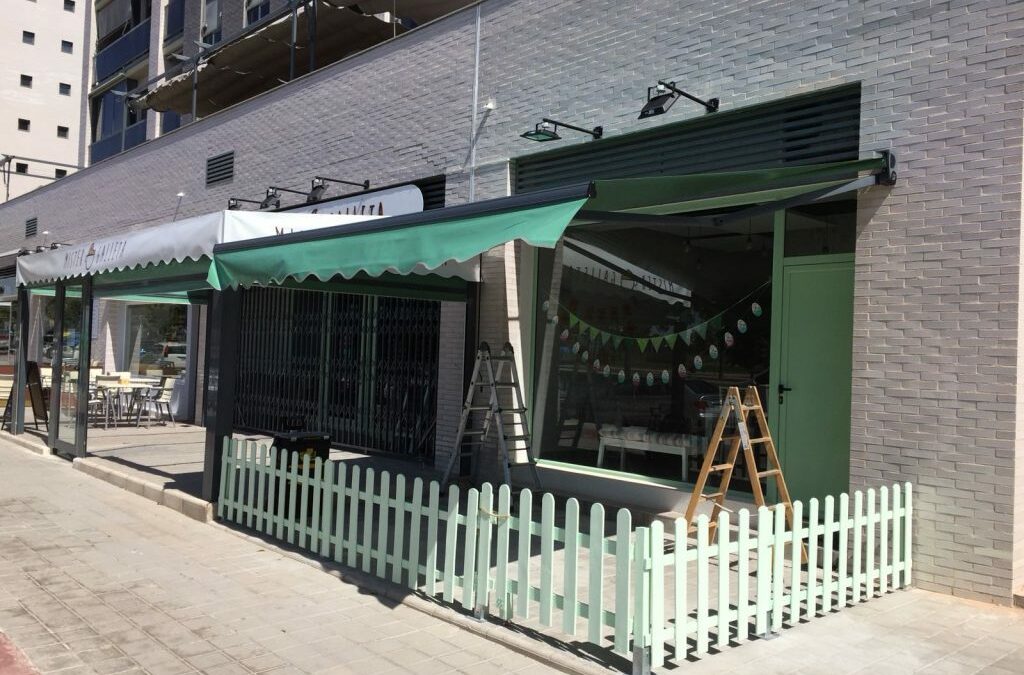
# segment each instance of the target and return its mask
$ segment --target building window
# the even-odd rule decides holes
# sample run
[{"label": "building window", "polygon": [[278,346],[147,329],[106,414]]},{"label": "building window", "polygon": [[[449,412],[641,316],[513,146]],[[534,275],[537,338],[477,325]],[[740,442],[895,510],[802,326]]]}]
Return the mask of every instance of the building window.
[{"label": "building window", "polygon": [[70,12],[74,12],[76,4],[74,0],[64,0],[64,10]]},{"label": "building window", "polygon": [[33,77],[29,75],[22,74],[20,77],[20,86],[27,88],[32,88],[33,82]]},{"label": "building window", "polygon": [[30,120],[18,118],[18,131],[30,131]]},{"label": "building window", "polygon": [[71,92],[71,85],[67,83],[59,83],[59,94],[65,96],[70,96]]},{"label": "building window", "polygon": [[247,25],[255,23],[269,14],[270,4],[269,0],[246,0],[246,21]]},{"label": "building window", "polygon": [[209,44],[216,44],[222,39],[221,26],[220,0],[205,0],[204,7],[203,33],[203,40]]},{"label": "building window", "polygon": [[71,41],[63,40],[61,42],[61,49],[63,53],[69,54],[73,53],[73,44]]},{"label": "building window", "polygon": [[22,40],[24,44],[34,45],[35,41],[35,33],[30,31],[22,31]]},{"label": "building window", "polygon": [[28,164],[19,162],[15,164],[15,172],[19,174],[28,174]]},{"label": "building window", "polygon": [[67,174],[67,169],[57,168],[55,170],[55,178],[58,179],[65,177]]},{"label": "building window", "polygon": [[63,138],[65,139],[69,137],[69,128],[65,126],[57,126],[57,134],[58,138]]},{"label": "building window", "polygon": [[[724,231],[712,227],[670,228],[658,223],[580,227],[566,237],[558,270],[550,249],[541,254],[538,312],[538,389],[548,392],[537,444],[544,459],[674,481],[695,478],[729,386],[757,385],[767,395],[770,348],[773,215],[751,217]],[[738,477],[733,479],[734,487],[750,492]]]}]

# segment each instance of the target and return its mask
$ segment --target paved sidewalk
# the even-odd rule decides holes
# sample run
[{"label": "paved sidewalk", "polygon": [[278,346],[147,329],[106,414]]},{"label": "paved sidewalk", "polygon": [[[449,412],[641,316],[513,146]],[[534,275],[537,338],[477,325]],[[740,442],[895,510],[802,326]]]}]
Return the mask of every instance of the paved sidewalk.
[{"label": "paved sidewalk", "polygon": [[0,440],[0,628],[42,673],[152,673],[156,675],[185,673],[316,672],[330,673],[553,672],[543,664],[454,626],[401,605],[393,605],[321,571],[218,528],[201,525],[174,512],[88,476],[55,459],[37,456]]}]

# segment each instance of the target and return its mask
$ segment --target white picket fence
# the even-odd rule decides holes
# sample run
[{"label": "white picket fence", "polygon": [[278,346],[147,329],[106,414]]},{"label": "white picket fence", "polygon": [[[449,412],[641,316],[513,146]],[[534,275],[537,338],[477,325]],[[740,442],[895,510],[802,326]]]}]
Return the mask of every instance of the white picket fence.
[{"label": "white picket fence", "polygon": [[749,639],[909,585],[911,578],[912,495],[910,483],[809,501],[806,521],[802,503],[794,503],[794,528],[788,527],[783,507],[758,508],[754,519],[744,508],[733,521],[723,512],[712,540],[707,516],[697,518],[695,536],[687,537],[688,524],[681,518],[666,526],[658,520],[648,527],[634,526],[628,509],[617,510],[614,529],[607,532],[605,507],[593,503],[582,527],[580,502],[568,498],[558,510],[553,494],[541,496],[538,521],[532,491],[520,490],[515,500],[508,486],[500,485],[496,497],[490,484],[463,493],[453,485],[443,500],[438,482],[406,481],[405,477],[318,459],[302,469],[297,457],[249,442],[229,441],[223,454],[218,517],[475,613],[531,625],[560,637],[581,639],[655,667]]}]

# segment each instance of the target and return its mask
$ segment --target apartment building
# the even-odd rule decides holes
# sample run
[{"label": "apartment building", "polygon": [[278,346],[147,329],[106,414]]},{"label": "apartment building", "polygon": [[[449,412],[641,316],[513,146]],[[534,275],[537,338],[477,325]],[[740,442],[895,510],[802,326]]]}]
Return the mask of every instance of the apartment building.
[{"label": "apartment building", "polygon": [[4,180],[0,190],[0,200],[6,201],[67,175],[84,165],[86,136],[82,133],[85,110],[87,75],[91,52],[89,36],[92,0],[11,0],[4,4],[4,19],[0,24],[0,44],[4,45],[5,57],[0,68],[0,171]]}]

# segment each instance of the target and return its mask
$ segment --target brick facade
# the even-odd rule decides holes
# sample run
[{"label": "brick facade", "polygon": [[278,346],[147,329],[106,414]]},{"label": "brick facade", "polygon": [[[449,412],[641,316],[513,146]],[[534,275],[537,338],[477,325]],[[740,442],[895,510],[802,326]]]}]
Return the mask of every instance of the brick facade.
[{"label": "brick facade", "polygon": [[[606,137],[700,115],[700,108],[680,101],[669,114],[646,122],[635,119],[648,84],[670,76],[698,94],[720,97],[723,110],[856,81],[862,86],[861,149],[894,148],[899,160],[900,183],[894,188],[872,188],[860,197],[856,271],[851,482],[856,487],[909,479],[917,489],[916,581],[921,587],[1006,602],[1012,585],[1024,583],[1024,444],[1019,334],[1024,4],[1010,0],[899,2],[893,0],[735,3],[658,0],[630,4],[605,0],[489,0],[481,5],[480,127],[474,185],[476,199],[507,194],[507,159],[536,150],[517,136],[545,116],[604,126]],[[24,219],[33,216],[59,240],[77,240],[169,220],[179,189],[187,194],[179,218],[223,208],[229,196],[257,198],[268,184],[302,188],[313,174],[368,177],[376,186],[447,173],[448,204],[468,200],[477,7],[472,7],[129,151],[0,207],[0,249],[21,247]],[[509,336],[508,255],[497,249],[484,256],[480,337],[500,345]],[[206,157],[229,150],[237,152],[233,182],[206,189],[202,171]],[[199,30],[191,3],[186,19],[186,45]],[[486,115],[481,105],[491,96],[497,107]],[[568,133],[562,144],[588,142]],[[224,2],[225,38],[231,2]]]}]

